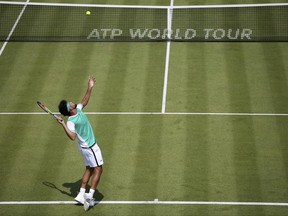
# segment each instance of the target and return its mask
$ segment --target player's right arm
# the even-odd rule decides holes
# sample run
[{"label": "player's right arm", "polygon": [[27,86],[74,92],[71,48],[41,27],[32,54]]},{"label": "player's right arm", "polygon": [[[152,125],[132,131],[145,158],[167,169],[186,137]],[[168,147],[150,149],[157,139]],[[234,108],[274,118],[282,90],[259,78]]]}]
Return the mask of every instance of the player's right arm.
[{"label": "player's right arm", "polygon": [[70,140],[74,141],[76,138],[76,133],[72,132],[65,123],[63,119],[60,117],[59,118],[61,119],[57,119],[58,123],[61,124],[66,134]]}]

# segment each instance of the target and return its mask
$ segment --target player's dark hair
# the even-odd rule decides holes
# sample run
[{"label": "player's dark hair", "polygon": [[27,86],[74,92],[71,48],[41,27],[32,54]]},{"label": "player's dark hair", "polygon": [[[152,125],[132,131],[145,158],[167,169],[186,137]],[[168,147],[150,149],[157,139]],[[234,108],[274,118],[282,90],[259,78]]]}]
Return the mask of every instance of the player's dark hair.
[{"label": "player's dark hair", "polygon": [[70,114],[67,109],[67,101],[65,100],[61,100],[58,107],[59,108],[59,112],[64,116],[69,116]]}]

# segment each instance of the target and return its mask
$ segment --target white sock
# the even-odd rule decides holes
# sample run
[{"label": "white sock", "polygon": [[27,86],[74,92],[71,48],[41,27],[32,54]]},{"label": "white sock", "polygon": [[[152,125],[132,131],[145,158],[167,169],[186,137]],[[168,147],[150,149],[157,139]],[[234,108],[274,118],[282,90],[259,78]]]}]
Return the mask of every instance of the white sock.
[{"label": "white sock", "polygon": [[94,195],[95,190],[90,188],[89,194],[90,192],[92,198]]},{"label": "white sock", "polygon": [[80,188],[80,194],[84,194],[86,191],[86,189],[84,188]]}]

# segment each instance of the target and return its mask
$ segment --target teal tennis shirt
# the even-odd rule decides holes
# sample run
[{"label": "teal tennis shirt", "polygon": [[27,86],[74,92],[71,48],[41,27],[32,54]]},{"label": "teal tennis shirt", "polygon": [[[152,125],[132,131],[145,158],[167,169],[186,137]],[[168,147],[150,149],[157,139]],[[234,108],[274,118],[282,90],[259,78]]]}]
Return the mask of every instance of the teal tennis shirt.
[{"label": "teal tennis shirt", "polygon": [[89,121],[83,111],[82,113],[83,105],[81,104],[77,104],[77,114],[69,117],[67,122],[67,126],[69,129],[71,131],[77,134],[78,142],[78,143],[80,147],[91,147],[92,145],[96,143],[96,138],[94,134],[93,130]]}]

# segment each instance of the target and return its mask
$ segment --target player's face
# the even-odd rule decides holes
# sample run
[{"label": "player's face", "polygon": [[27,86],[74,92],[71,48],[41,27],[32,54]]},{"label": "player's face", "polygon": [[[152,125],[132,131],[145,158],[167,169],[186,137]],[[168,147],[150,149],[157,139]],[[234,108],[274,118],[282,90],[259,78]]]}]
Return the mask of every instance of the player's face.
[{"label": "player's face", "polygon": [[70,110],[73,110],[77,108],[77,104],[76,104],[72,102],[70,102]]}]

